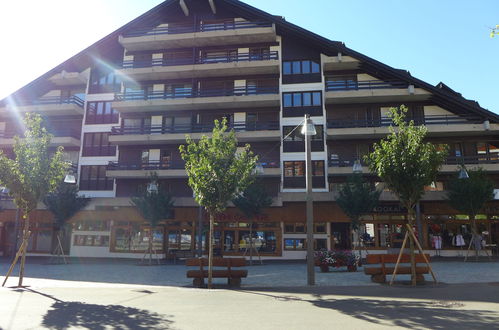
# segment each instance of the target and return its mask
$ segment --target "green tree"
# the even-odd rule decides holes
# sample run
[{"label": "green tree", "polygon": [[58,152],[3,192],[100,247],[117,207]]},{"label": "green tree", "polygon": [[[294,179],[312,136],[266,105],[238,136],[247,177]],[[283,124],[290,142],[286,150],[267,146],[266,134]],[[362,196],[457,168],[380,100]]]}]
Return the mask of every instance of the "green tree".
[{"label": "green tree", "polygon": [[20,247],[5,279],[4,285],[19,257],[21,257],[21,265],[19,275],[19,286],[22,286],[26,253],[30,232],[30,214],[50,191],[54,191],[64,177],[68,165],[63,159],[63,148],[59,147],[53,154],[49,149],[52,136],[42,125],[42,118],[36,114],[26,114],[24,124],[26,129],[24,138],[15,137],[13,151],[16,158],[12,159],[0,152],[0,183],[8,188],[16,206],[23,212],[23,239]]},{"label": "green tree", "polygon": [[[386,138],[373,145],[374,151],[365,158],[371,171],[378,176],[385,184],[399,199],[401,203],[407,210],[408,225],[413,228],[415,217],[414,208],[424,193],[424,187],[431,184],[436,178],[439,169],[445,160],[448,147],[443,145],[437,145],[424,141],[427,131],[426,126],[415,126],[413,121],[406,122],[406,114],[408,110],[404,105],[399,108],[391,108],[389,115],[397,129],[390,126],[390,132]],[[415,244],[413,236],[409,234],[410,249],[411,253],[412,283],[416,285],[415,260],[414,252]]]},{"label": "green tree", "polygon": [[252,184],[246,188],[242,194],[236,197],[233,201],[234,205],[243,213],[248,220],[250,225],[250,239],[249,243],[250,255],[250,265],[252,265],[253,249],[253,227],[254,219],[264,214],[263,212],[265,208],[270,207],[272,203],[272,198],[268,194],[261,182],[256,181]]},{"label": "green tree", "polygon": [[[65,226],[67,221],[74,215],[89,203],[90,199],[83,196],[78,196],[78,187],[77,185],[61,182],[54,191],[47,194],[43,201],[47,208],[51,211],[55,218],[54,227],[55,233],[56,231],[57,242],[55,242],[61,253],[63,253],[61,241],[65,241]],[[58,251],[57,247],[55,251]]]},{"label": "green tree", "polygon": [[476,222],[476,216],[487,202],[493,199],[494,184],[487,176],[485,172],[481,169],[479,169],[468,172],[469,178],[459,178],[457,175],[449,182],[447,192],[447,199],[450,206],[461,213],[469,216],[472,232],[472,244],[474,244],[475,248],[476,257],[478,257],[478,246],[481,242]]},{"label": "green tree", "polygon": [[153,232],[161,220],[171,219],[174,205],[174,201],[172,197],[162,186],[158,181],[156,174],[151,174],[150,185],[147,189],[140,189],[138,195],[131,198],[132,205],[136,206],[139,212],[148,223],[150,227],[148,239],[148,250],[145,252],[149,254],[149,266],[152,262],[152,256],[155,252],[153,248]]},{"label": "green tree", "polygon": [[499,25],[496,25],[495,28],[491,28],[490,37],[492,38],[496,36],[497,35],[499,35]]},{"label": "green tree", "polygon": [[[338,204],[343,211],[350,219],[350,230],[351,234],[358,231],[360,227],[360,216],[371,213],[373,209],[377,206],[381,192],[373,188],[371,184],[363,180],[362,174],[358,173],[355,173],[348,178],[346,183],[340,188],[338,196],[336,200]],[[358,235],[360,241],[360,236]]]},{"label": "green tree", "polygon": [[256,165],[257,159],[250,150],[250,146],[246,145],[239,153],[236,136],[233,130],[227,131],[227,124],[225,118],[221,123],[215,120],[211,137],[203,136],[197,143],[188,136],[186,138],[187,145],[182,145],[179,149],[184,160],[187,173],[189,186],[193,189],[197,203],[206,209],[209,215],[210,223],[209,233],[208,274],[208,288],[212,287],[213,239],[213,230],[215,215],[225,211],[229,201],[233,200],[240,192],[245,190],[250,185],[254,179],[253,173]]}]

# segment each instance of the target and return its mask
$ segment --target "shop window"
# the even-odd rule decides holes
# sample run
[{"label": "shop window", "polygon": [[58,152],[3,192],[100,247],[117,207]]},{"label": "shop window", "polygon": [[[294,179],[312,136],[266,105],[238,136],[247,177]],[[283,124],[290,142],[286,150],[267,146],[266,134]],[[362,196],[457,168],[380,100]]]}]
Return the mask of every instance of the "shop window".
[{"label": "shop window", "polygon": [[318,223],[314,225],[315,229],[314,228],[316,234],[317,233],[326,233],[327,229],[326,228],[326,224],[324,223]]},{"label": "shop window", "polygon": [[114,180],[110,178],[106,177],[106,165],[91,165],[89,166],[81,166],[80,180],[80,184],[79,186],[80,190],[89,190],[102,191],[113,190],[113,186]]},{"label": "shop window", "polygon": [[76,231],[109,231],[111,226],[111,221],[97,220],[86,220],[84,221],[78,221],[73,223],[73,230]]},{"label": "shop window", "polygon": [[192,230],[186,229],[179,229],[175,230],[168,230],[168,251],[175,250],[190,250],[194,247],[194,243]]},{"label": "shop window", "polygon": [[236,223],[220,223],[216,224],[216,229],[214,233],[214,242],[216,251],[219,251],[223,254],[236,255],[247,254],[249,253],[250,243],[252,241],[253,248],[260,254],[265,255],[275,255],[278,250],[278,246],[277,242],[281,239],[278,236],[279,223],[253,223],[253,227],[252,236],[250,236],[249,223],[243,222]]},{"label": "shop window", "polygon": [[314,250],[327,250],[327,239],[314,239]]},{"label": "shop window", "polygon": [[117,111],[113,108],[111,102],[88,102],[87,105],[85,124],[111,124],[119,122],[119,115]]},{"label": "shop window", "polygon": [[305,250],[306,248],[306,243],[305,245],[306,240],[302,238],[288,238],[284,239],[284,249],[287,250]]},{"label": "shop window", "polygon": [[84,133],[84,141],[83,145],[82,156],[115,156],[116,152],[116,146],[112,146],[109,142],[109,133],[105,132],[100,133]]},{"label": "shop window", "polygon": [[[125,226],[119,226],[113,227],[112,236],[111,252],[128,252],[135,253],[147,251],[149,244],[149,233],[151,229],[146,226],[142,226],[136,223]],[[163,252],[163,228],[157,228],[153,230],[152,240],[153,238],[153,248],[158,254]]]},{"label": "shop window", "polygon": [[76,246],[92,246],[105,247],[109,246],[109,236],[107,235],[75,235],[74,238],[73,245]]},{"label": "shop window", "polygon": [[52,237],[53,229],[52,230],[53,224],[51,223],[40,222],[34,223],[31,227],[31,234],[28,243],[28,252],[41,253],[46,253],[51,252]]}]

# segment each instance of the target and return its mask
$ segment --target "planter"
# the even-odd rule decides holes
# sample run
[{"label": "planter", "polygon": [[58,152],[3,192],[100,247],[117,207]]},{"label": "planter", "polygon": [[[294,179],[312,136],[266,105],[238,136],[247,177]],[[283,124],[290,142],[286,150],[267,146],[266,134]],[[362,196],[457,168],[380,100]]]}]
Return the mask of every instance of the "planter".
[{"label": "planter", "polygon": [[319,265],[321,272],[329,272],[329,266],[327,265]]},{"label": "planter", "polygon": [[347,271],[350,272],[356,272],[357,270],[357,266],[355,265],[348,265],[347,267]]}]

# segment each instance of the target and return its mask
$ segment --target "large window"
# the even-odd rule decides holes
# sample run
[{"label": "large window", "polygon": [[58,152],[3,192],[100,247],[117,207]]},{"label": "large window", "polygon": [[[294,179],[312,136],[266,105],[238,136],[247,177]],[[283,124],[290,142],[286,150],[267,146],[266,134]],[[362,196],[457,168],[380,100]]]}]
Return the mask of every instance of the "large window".
[{"label": "large window", "polygon": [[110,102],[87,102],[86,120],[86,124],[105,124],[118,123],[119,119],[119,115],[117,111],[113,109]]},{"label": "large window", "polygon": [[308,60],[302,60],[298,61],[283,61],[283,75],[294,75],[309,74],[313,74],[320,73],[320,64],[314,61]]},{"label": "large window", "polygon": [[331,91],[340,90],[349,90],[354,89],[355,91],[358,87],[357,79],[357,75],[355,74],[351,74],[353,75],[340,75],[330,76],[326,77],[326,90]]},{"label": "large window", "polygon": [[[306,188],[306,170],[305,161],[284,161],[284,188]],[[313,188],[325,188],[325,180],[324,178],[325,174],[324,161],[312,161],[312,182]]]},{"label": "large window", "polygon": [[[150,236],[150,227],[135,223],[120,222],[112,229],[111,244],[111,252],[125,252],[138,253],[146,251],[148,248]],[[158,253],[163,253],[164,237],[164,232],[163,228],[156,227],[158,228],[153,229],[152,236],[153,249]]]},{"label": "large window", "polygon": [[303,92],[283,93],[283,117],[295,117],[302,116],[306,114],[313,116],[322,116],[322,93],[319,91],[314,91],[312,92]]},{"label": "large window", "polygon": [[[283,152],[305,152],[305,141],[304,137],[301,133],[301,129],[294,126],[283,126],[283,135],[284,139],[283,146]],[[315,126],[317,134],[311,137],[311,150],[315,152],[316,151],[324,151],[324,145],[323,138],[324,140],[323,125],[317,125]]]},{"label": "large window", "polygon": [[109,133],[84,133],[84,143],[82,153],[83,156],[114,156],[116,153],[116,146],[110,145],[109,140]]},{"label": "large window", "polygon": [[94,68],[91,73],[89,93],[102,93],[119,92],[121,89],[121,82],[118,76],[112,71],[105,70],[101,68]]},{"label": "large window", "polygon": [[52,237],[53,229],[53,224],[50,222],[36,222],[32,224],[31,229],[31,234],[29,238],[28,247],[28,252],[32,252],[47,253],[51,252]]},{"label": "large window", "polygon": [[80,185],[80,190],[113,190],[113,179],[106,177],[106,165],[91,165],[89,166],[81,166]]}]

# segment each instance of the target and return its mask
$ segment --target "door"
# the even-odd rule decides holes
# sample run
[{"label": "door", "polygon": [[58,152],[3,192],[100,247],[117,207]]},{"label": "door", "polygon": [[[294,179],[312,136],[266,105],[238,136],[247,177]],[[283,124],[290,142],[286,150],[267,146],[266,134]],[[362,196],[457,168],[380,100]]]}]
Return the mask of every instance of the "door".
[{"label": "door", "polygon": [[351,243],[349,229],[349,223],[331,223],[331,245],[333,249],[343,250],[351,248]]}]

